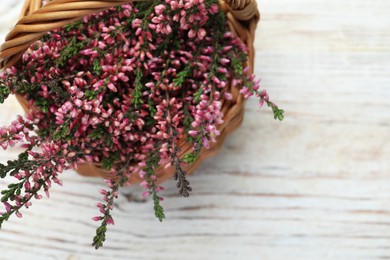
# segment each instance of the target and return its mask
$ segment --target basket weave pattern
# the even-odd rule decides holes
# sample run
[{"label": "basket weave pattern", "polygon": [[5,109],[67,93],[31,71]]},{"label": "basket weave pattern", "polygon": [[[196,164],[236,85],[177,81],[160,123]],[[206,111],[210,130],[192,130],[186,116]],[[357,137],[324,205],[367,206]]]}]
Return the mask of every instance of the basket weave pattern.
[{"label": "basket weave pattern", "polygon": [[[44,5],[41,0],[25,0],[20,19],[15,26],[7,36],[5,42],[0,49],[0,68],[6,68],[12,66],[18,66],[22,55],[29,46],[40,38],[47,32],[56,28],[64,26],[85,16],[91,14],[119,5],[131,2],[127,0],[53,0]],[[250,73],[253,73],[254,51],[253,45],[255,30],[260,17],[255,0],[220,0],[220,9],[226,13],[228,25],[232,32],[236,33],[247,46],[249,50],[248,57],[248,64],[250,68]],[[188,173],[192,173],[200,164],[204,159],[217,153],[220,149],[226,136],[237,128],[242,123],[244,108],[244,101],[242,96],[237,88],[233,88],[229,85],[226,90],[231,92],[233,97],[232,101],[227,101],[223,102],[222,109],[224,116],[224,123],[218,126],[221,135],[216,137],[217,142],[210,145],[210,149],[202,151],[197,161],[185,168]],[[81,175],[106,177],[108,173],[95,164],[79,164],[78,171]],[[159,181],[163,181],[173,176],[175,170],[174,167],[165,168],[161,167],[156,170]],[[177,144],[180,149],[179,158],[192,150],[192,144],[185,142],[186,137],[182,137]],[[30,108],[27,101],[22,97],[17,95],[18,100],[27,112]],[[139,182],[140,178],[136,175],[128,182],[133,183]]]}]

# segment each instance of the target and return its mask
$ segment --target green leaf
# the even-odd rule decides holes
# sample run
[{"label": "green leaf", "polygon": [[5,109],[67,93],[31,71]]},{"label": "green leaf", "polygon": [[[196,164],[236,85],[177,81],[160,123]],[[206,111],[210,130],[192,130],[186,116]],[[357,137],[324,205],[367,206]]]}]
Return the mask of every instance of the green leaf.
[{"label": "green leaf", "polygon": [[157,110],[154,105],[152,99],[149,99],[148,102],[148,107],[150,114],[151,117],[155,117],[154,116],[157,111]]},{"label": "green leaf", "polygon": [[110,157],[104,157],[102,160],[102,165],[104,169],[109,170],[115,165],[115,162],[119,160],[120,153],[118,152],[114,152],[116,153],[112,153]]},{"label": "green leaf", "polygon": [[0,163],[0,176],[1,178],[5,178],[7,175],[7,167],[3,164]]},{"label": "green leaf", "polygon": [[277,120],[282,121],[284,118],[284,113],[285,111],[281,109],[280,109],[276,106],[272,106],[273,111],[274,115],[274,119],[279,119]]},{"label": "green leaf", "polygon": [[80,21],[76,21],[72,23],[65,25],[64,28],[66,32],[69,32],[73,30],[81,28],[83,24],[81,20]]},{"label": "green leaf", "polygon": [[200,101],[200,98],[203,92],[203,90],[204,89],[200,88],[194,93],[193,97],[194,95],[194,102],[197,103]]},{"label": "green leaf", "polygon": [[96,234],[93,240],[92,246],[94,246],[96,250],[97,249],[103,246],[103,242],[107,239],[106,238],[105,234],[107,230],[106,223],[103,221],[102,225],[96,230]]},{"label": "green leaf", "polygon": [[104,130],[103,126],[101,126],[97,128],[92,131],[90,135],[89,133],[89,137],[93,140],[101,139],[103,136],[105,132],[105,128]]},{"label": "green leaf", "polygon": [[102,69],[100,63],[99,59],[95,59],[93,63],[93,71],[98,75],[99,75]]},{"label": "green leaf", "polygon": [[[19,162],[22,163],[26,162],[28,159],[28,153],[26,152],[22,152],[24,153],[19,154],[18,159],[19,157]],[[1,170],[1,166],[0,168]]]},{"label": "green leaf", "polygon": [[[10,91],[8,87],[1,85],[0,86],[0,104],[4,103],[4,102],[8,97],[10,95]],[[1,81],[0,84],[2,83]]]},{"label": "green leaf", "polygon": [[234,71],[236,75],[241,76],[243,75],[243,68],[242,61],[240,61],[237,57],[233,57],[231,61],[232,61],[232,66]]},{"label": "green leaf", "polygon": [[142,96],[142,92],[143,86],[141,82],[143,75],[142,71],[138,68],[136,73],[136,77],[134,83],[135,86],[133,91],[132,94],[132,99],[131,101],[133,105],[137,108],[143,103]]},{"label": "green leaf", "polygon": [[39,108],[42,112],[47,113],[49,109],[49,104],[48,99],[42,98],[44,97],[39,96],[39,98],[38,96],[34,103],[34,106]]},{"label": "green leaf", "polygon": [[154,206],[155,216],[158,218],[161,223],[165,217],[164,209],[163,208],[160,203],[160,197],[156,194],[154,194]]},{"label": "green leaf", "polygon": [[187,66],[185,69],[176,74],[176,78],[173,79],[173,81],[174,85],[179,87],[183,84],[185,80],[189,75],[190,70],[190,66]]},{"label": "green leaf", "polygon": [[37,133],[39,137],[44,139],[48,137],[52,131],[54,131],[56,130],[51,128],[53,127],[49,127],[45,128],[39,129],[38,128]]},{"label": "green leaf", "polygon": [[85,48],[88,42],[89,41],[85,39],[81,41],[77,40],[77,36],[73,36],[75,37],[70,38],[66,46],[66,47],[61,50],[60,55],[56,60],[55,62],[58,67],[63,67],[68,60],[78,55],[79,51],[80,51]]},{"label": "green leaf", "polygon": [[104,169],[109,170],[114,166],[114,161],[112,157],[104,157],[102,161],[102,165]]},{"label": "green leaf", "polygon": [[193,152],[185,154],[182,160],[183,162],[190,163],[190,164],[194,162],[198,159],[199,153],[196,153]]},{"label": "green leaf", "polygon": [[134,122],[135,121],[139,118],[140,118],[140,115],[138,111],[135,111],[131,109],[129,110],[127,110],[124,114],[124,116],[130,120],[130,122]]},{"label": "green leaf", "polygon": [[99,93],[98,91],[92,90],[86,90],[84,95],[88,100],[92,100],[96,99]]},{"label": "green leaf", "polygon": [[62,138],[66,138],[68,136],[69,130],[69,122],[62,124],[53,134],[53,139],[56,141]]}]

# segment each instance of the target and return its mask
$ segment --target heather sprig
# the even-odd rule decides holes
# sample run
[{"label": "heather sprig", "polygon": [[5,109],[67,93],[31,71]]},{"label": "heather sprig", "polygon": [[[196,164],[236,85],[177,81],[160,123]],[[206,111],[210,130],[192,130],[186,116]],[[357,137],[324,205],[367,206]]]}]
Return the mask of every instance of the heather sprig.
[{"label": "heather sprig", "polygon": [[163,187],[157,184],[157,177],[155,171],[159,165],[160,157],[158,150],[160,144],[156,144],[156,149],[149,152],[147,161],[146,162],[144,170],[140,174],[144,177],[145,181],[140,184],[149,190],[143,194],[146,196],[151,195],[153,200],[154,206],[154,210],[156,218],[158,218],[160,222],[165,218],[164,208],[161,205],[162,197],[158,195],[159,191],[163,190]]},{"label": "heather sprig", "polygon": [[176,109],[181,107],[177,105],[175,107],[175,100],[169,98],[169,94],[170,93],[166,92],[166,101],[167,106],[166,110],[167,126],[167,132],[169,136],[167,144],[167,150],[170,151],[170,165],[175,167],[175,173],[174,178],[177,182],[177,187],[179,190],[179,194],[185,197],[189,197],[190,193],[192,189],[189,182],[186,177],[187,173],[182,166],[183,160],[178,156],[179,150],[177,143],[178,137],[180,134],[178,128],[179,123],[177,119],[178,111],[173,119],[172,114],[172,110],[176,108]]},{"label": "heather sprig", "polygon": [[93,246],[97,249],[102,246],[106,238],[107,225],[114,225],[114,220],[111,214],[114,206],[114,201],[118,196],[118,192],[120,187],[124,185],[128,180],[126,176],[125,172],[128,168],[128,163],[124,163],[120,168],[120,169],[115,175],[114,179],[107,179],[106,182],[111,190],[109,191],[102,189],[99,191],[103,197],[105,204],[101,203],[97,203],[96,205],[99,209],[102,216],[96,216],[91,219],[97,221],[101,221],[100,226],[96,230],[96,234],[93,240],[92,246]]},{"label": "heather sprig", "polygon": [[12,161],[8,161],[6,165],[0,163],[1,178],[4,178],[8,175],[16,179],[16,182],[9,184],[7,189],[3,190],[1,193],[1,200],[4,204],[6,211],[0,215],[0,228],[4,221],[8,220],[10,216],[14,214],[18,217],[22,217],[22,213],[19,211],[24,207],[29,208],[32,204],[31,199],[34,198],[38,200],[42,199],[41,191],[44,191],[47,197],[49,197],[49,190],[53,182],[59,185],[62,185],[62,181],[58,179],[58,175],[65,169],[71,168],[71,164],[67,163],[56,146],[52,144],[42,144],[42,153],[33,152],[29,149],[25,152],[20,154],[17,160]]}]

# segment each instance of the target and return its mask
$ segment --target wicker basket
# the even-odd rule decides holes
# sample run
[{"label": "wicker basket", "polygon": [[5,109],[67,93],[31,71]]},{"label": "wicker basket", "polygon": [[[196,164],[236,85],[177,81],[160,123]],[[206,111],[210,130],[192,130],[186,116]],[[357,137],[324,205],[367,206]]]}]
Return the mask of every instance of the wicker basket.
[{"label": "wicker basket", "polygon": [[[131,2],[128,0],[53,0],[43,6],[42,0],[25,0],[20,19],[15,26],[7,36],[5,42],[0,49],[0,68],[4,68],[12,66],[17,66],[24,51],[33,43],[40,38],[47,32],[51,30],[65,25],[80,19],[84,16],[104,10],[114,6]],[[221,10],[225,12],[227,16],[228,24],[231,30],[237,34],[249,48],[249,58],[248,60],[251,74],[253,72],[254,50],[253,46],[255,30],[260,17],[255,0],[220,0],[220,4]],[[194,163],[186,167],[187,173],[192,173],[200,164],[204,159],[217,153],[220,149],[226,136],[237,128],[242,121],[244,110],[244,101],[237,88],[228,87],[233,96],[232,101],[227,101],[223,102],[222,111],[224,114],[224,122],[218,128],[222,134],[216,138],[217,142],[210,145],[210,149],[202,151],[198,160]],[[108,173],[96,164],[80,164],[77,170],[79,174],[86,176],[98,176],[105,177]],[[156,171],[159,182],[167,179],[173,176],[175,170],[173,167],[167,168],[160,167]],[[178,141],[178,146],[180,149],[180,157],[188,152],[192,149],[192,145],[186,142],[185,137]],[[30,109],[26,100],[20,96],[16,97],[26,111]],[[128,182],[135,183],[140,181],[139,175],[133,175],[133,178]]]}]

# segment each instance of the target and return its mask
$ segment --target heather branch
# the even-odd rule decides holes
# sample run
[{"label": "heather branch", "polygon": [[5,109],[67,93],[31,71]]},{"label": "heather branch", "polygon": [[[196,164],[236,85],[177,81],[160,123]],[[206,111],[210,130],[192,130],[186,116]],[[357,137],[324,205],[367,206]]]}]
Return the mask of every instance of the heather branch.
[{"label": "heather branch", "polygon": [[[20,155],[18,160],[12,161],[8,161],[7,165],[0,164],[0,169],[1,177],[4,178],[8,173],[19,180],[19,182],[10,184],[8,185],[8,189],[3,190],[1,200],[4,204],[6,208],[6,212],[0,215],[0,228],[4,221],[8,220],[11,215],[15,214],[19,217],[21,217],[20,209],[24,207],[28,208],[31,204],[30,200],[34,197],[40,200],[42,196],[37,193],[43,189],[49,197],[48,189],[51,187],[51,180],[60,185],[63,183],[57,179],[58,174],[65,168],[65,162],[56,156],[45,158],[35,153],[29,151],[28,153],[32,154],[34,158],[29,161],[27,153],[23,153]],[[14,202],[14,205],[11,205],[10,202]]]},{"label": "heather branch", "polygon": [[179,149],[176,144],[178,132],[174,127],[173,124],[174,123],[171,114],[172,105],[170,103],[169,93],[166,91],[166,100],[168,104],[167,111],[167,128],[169,136],[168,143],[168,149],[171,150],[170,161],[171,165],[175,166],[176,171],[174,177],[177,182],[177,187],[179,190],[179,194],[185,197],[189,197],[190,193],[192,189],[189,182],[186,177],[187,173],[182,167],[182,160],[178,156]]},{"label": "heather branch", "polygon": [[114,180],[110,179],[106,181],[111,189],[111,191],[101,190],[100,192],[104,197],[106,204],[98,203],[97,205],[103,215],[104,216],[97,216],[92,219],[96,221],[101,221],[100,226],[96,230],[96,234],[93,240],[92,246],[93,246],[97,249],[102,246],[106,238],[107,225],[114,224],[114,221],[111,212],[113,209],[114,203],[114,199],[118,198],[118,193],[119,187],[123,186],[127,181],[128,179],[125,174],[128,166],[126,163],[117,173]]},{"label": "heather branch", "polygon": [[160,157],[159,151],[161,147],[160,143],[156,144],[155,149],[149,152],[146,163],[146,166],[143,171],[145,174],[144,178],[146,182],[144,186],[145,186],[150,190],[146,193],[149,195],[152,195],[152,200],[153,198],[155,216],[161,221],[165,218],[164,210],[160,202],[164,199],[157,193],[163,189],[163,188],[157,185],[157,177],[155,171],[159,165]]}]

